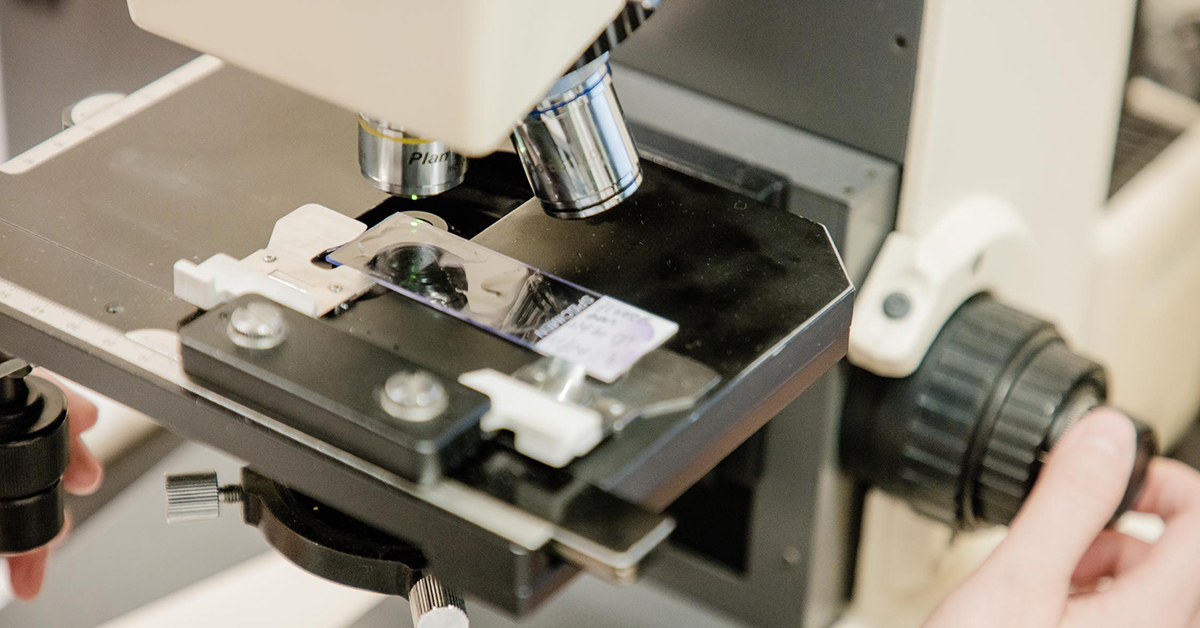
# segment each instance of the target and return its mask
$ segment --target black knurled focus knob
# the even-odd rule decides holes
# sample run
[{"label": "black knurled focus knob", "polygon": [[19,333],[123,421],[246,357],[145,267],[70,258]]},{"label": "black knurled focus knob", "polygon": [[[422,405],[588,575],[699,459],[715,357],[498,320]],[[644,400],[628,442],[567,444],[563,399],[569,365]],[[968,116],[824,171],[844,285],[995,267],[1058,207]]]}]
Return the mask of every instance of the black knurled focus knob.
[{"label": "black knurled focus knob", "polygon": [[1012,520],[1032,488],[1044,452],[1049,450],[1055,440],[1053,432],[1062,433],[1088,411],[1103,404],[1106,392],[1103,370],[1098,364],[1072,353],[1060,338],[1037,352],[1016,378],[1002,402],[995,424],[984,440],[978,485],[973,497],[973,510],[981,520],[1007,523]]},{"label": "black knurled focus knob", "polygon": [[[854,376],[843,422],[841,452],[847,470],[891,493],[905,498],[918,512],[962,529],[1009,523],[1027,498],[1046,454],[1069,425],[1106,400],[1106,388],[1102,367],[1071,352],[1051,324],[1003,305],[986,296],[977,296],[963,305],[945,324],[916,373],[904,379],[887,379],[860,372]],[[1155,444],[1152,431],[1138,424],[1138,458],[1120,513],[1129,507],[1140,490]]]},{"label": "black knurled focus knob", "polygon": [[31,367],[23,360],[11,359],[0,363],[0,553],[19,553],[39,547],[50,541],[61,531],[64,522],[62,476],[69,462],[69,431],[65,396],[58,386],[47,380],[30,375]]}]

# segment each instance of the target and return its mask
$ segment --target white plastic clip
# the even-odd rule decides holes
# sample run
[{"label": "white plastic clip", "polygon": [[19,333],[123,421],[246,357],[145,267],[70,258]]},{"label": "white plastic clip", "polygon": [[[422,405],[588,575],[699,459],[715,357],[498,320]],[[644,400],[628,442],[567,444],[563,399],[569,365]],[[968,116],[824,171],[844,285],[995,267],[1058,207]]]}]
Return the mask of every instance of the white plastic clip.
[{"label": "white plastic clip", "polygon": [[603,424],[601,414],[593,409],[559,401],[538,388],[491,369],[485,369],[462,374],[459,382],[488,396],[491,401],[491,408],[482,419],[480,426],[486,433],[502,429],[513,431],[516,451],[551,466],[560,468],[595,448],[603,438]]},{"label": "white plastic clip", "polygon": [[371,278],[358,270],[347,267],[325,268],[312,263],[312,259],[327,250],[352,240],[365,231],[365,224],[318,204],[307,204],[293,211],[277,221],[267,246],[240,261],[226,254],[217,254],[198,265],[182,259],[174,265],[174,291],[177,296],[200,308],[211,309],[237,296],[248,293],[258,293],[290,308],[313,317],[319,317],[370,289],[375,284]]}]

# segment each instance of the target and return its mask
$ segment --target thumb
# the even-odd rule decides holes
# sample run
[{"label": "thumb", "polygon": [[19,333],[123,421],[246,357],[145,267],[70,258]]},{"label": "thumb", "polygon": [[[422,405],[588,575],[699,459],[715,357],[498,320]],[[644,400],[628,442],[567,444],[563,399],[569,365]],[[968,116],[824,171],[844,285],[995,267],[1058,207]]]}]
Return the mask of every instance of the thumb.
[{"label": "thumb", "polygon": [[993,555],[993,560],[1004,572],[1024,574],[1020,580],[1044,592],[1047,587],[1061,587],[1065,597],[1074,570],[1096,537],[1107,525],[1118,508],[1130,479],[1134,462],[1136,434],[1132,423],[1127,417],[1112,409],[1102,408],[1091,413],[1069,430],[1053,450],[1024,506],[1010,527],[1009,535]]}]

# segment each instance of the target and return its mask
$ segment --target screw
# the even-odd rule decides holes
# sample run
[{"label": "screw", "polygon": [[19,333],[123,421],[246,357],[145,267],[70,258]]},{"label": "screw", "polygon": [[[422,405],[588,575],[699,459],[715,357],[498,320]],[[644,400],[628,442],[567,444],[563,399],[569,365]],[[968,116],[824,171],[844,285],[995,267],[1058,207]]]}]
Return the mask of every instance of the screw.
[{"label": "screw", "polygon": [[227,330],[228,336],[236,345],[251,349],[270,349],[282,343],[286,335],[286,326],[283,313],[279,306],[268,302],[255,301],[236,308],[231,314]]},{"label": "screw", "polygon": [[886,317],[893,319],[901,319],[906,317],[909,313],[911,309],[911,303],[908,297],[902,293],[896,292],[888,295],[883,302],[883,311]]},{"label": "screw", "polygon": [[782,557],[784,564],[789,567],[795,567],[800,564],[803,557],[800,550],[793,546],[789,546],[784,551]]},{"label": "screw", "polygon": [[267,263],[273,263],[277,261],[277,257],[274,255],[268,254],[263,256],[263,261]]},{"label": "screw", "polygon": [[112,302],[107,304],[105,308],[106,312],[110,314],[118,314],[123,312],[123,306],[116,302]]},{"label": "screw", "polygon": [[329,290],[334,293],[339,293],[343,291],[343,286],[335,283],[328,286]]},{"label": "screw", "polygon": [[592,401],[592,393],[586,384],[587,376],[586,369],[582,366],[560,358],[551,358],[542,368],[539,372],[543,374],[543,379],[534,378],[541,385],[541,389],[560,401],[586,405]]},{"label": "screw", "polygon": [[422,422],[434,419],[445,411],[449,402],[448,393],[437,377],[425,371],[397,372],[388,378],[380,395],[380,405],[390,416],[410,422]]},{"label": "screw", "polygon": [[167,505],[167,523],[174,523],[215,519],[220,517],[220,503],[238,503],[244,501],[245,495],[243,488],[239,485],[219,486],[216,472],[208,472],[168,475],[166,479]]}]

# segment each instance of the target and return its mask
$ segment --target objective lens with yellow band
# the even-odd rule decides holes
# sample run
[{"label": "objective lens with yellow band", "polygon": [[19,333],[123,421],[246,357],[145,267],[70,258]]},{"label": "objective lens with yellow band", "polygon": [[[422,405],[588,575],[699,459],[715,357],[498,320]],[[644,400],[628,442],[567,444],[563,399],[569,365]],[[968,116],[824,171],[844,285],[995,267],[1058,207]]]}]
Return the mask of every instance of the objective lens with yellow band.
[{"label": "objective lens with yellow band", "polygon": [[378,188],[396,196],[421,197],[439,194],[459,185],[463,180],[467,167],[467,161],[465,157],[451,150],[441,142],[411,135],[384,122],[359,115],[359,158],[362,174]]}]

